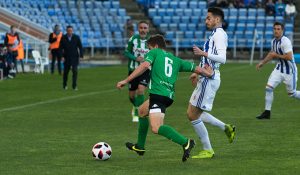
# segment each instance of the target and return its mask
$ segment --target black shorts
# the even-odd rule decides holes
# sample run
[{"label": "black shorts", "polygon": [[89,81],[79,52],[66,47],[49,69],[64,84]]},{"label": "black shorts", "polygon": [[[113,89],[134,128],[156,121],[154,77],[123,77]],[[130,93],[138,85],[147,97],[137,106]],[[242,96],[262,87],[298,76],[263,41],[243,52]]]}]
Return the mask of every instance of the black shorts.
[{"label": "black shorts", "polygon": [[164,113],[166,112],[166,108],[170,106],[173,102],[173,100],[167,97],[159,95],[154,94],[150,94],[149,97],[149,113],[153,113],[157,112]]},{"label": "black shorts", "polygon": [[[134,91],[138,89],[138,85],[140,84],[145,86],[146,87],[147,87],[150,79],[150,71],[148,70],[146,71],[141,75],[138,77],[137,77],[128,83],[128,86],[130,91]],[[134,71],[131,71],[127,74],[129,75]]]}]

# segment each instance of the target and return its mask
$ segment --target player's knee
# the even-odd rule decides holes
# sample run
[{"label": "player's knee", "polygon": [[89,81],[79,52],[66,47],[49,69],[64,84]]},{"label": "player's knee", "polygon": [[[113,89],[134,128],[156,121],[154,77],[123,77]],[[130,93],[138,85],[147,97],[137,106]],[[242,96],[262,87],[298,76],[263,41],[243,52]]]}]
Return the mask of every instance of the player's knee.
[{"label": "player's knee", "polygon": [[198,119],[198,115],[195,115],[189,108],[187,111],[187,116],[190,121],[194,121],[194,120]]},{"label": "player's knee", "polygon": [[159,126],[154,125],[154,127],[152,124],[151,129],[152,133],[157,134],[158,134]]},{"label": "player's knee", "polygon": [[144,117],[148,115],[148,111],[144,110],[146,109],[141,108],[140,107],[138,111],[139,117]]},{"label": "player's knee", "polygon": [[273,92],[273,88],[269,86],[266,86],[265,91],[268,92]]}]

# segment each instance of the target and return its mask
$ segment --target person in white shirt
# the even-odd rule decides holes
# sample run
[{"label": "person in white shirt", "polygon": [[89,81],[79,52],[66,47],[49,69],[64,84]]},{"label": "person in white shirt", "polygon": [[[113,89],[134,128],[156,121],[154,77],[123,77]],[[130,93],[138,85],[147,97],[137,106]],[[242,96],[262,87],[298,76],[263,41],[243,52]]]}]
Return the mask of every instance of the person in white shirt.
[{"label": "person in white shirt", "polygon": [[255,118],[260,119],[270,119],[271,115],[271,110],[273,99],[273,91],[282,81],[286,85],[286,89],[289,96],[293,98],[300,99],[300,91],[296,91],[297,81],[297,68],[294,60],[293,49],[291,42],[287,37],[283,36],[284,28],[284,24],[279,22],[275,22],[273,26],[274,38],[271,44],[271,50],[265,58],[261,62],[256,65],[257,70],[260,70],[263,66],[265,64],[272,60],[277,60],[276,66],[271,74],[269,78],[266,86],[265,103],[265,111],[260,115]]},{"label": "person in white shirt", "polygon": [[223,131],[224,131],[228,138],[230,143],[233,141],[235,133],[235,125],[226,124],[216,118],[207,112],[212,111],[213,103],[214,99],[217,91],[220,85],[220,72],[219,70],[220,64],[225,64],[226,60],[226,53],[228,42],[228,38],[226,33],[222,27],[222,23],[224,19],[224,12],[219,8],[215,8],[213,7],[208,9],[206,20],[206,25],[208,29],[212,30],[211,34],[207,40],[204,45],[204,52],[196,46],[193,47],[193,51],[195,55],[200,57],[200,66],[203,67],[209,66],[213,68],[214,72],[215,73],[213,77],[205,77],[203,76],[199,78],[197,74],[192,74],[190,78],[192,82],[196,87],[191,96],[187,112],[188,118],[191,122],[203,145],[203,150],[197,155],[191,158],[212,158],[214,154],[209,138],[207,130],[203,122],[211,124],[218,127]]},{"label": "person in white shirt", "polygon": [[288,4],[286,5],[285,9],[286,19],[289,20],[293,21],[297,14],[296,8],[292,1],[293,0],[290,0]]}]

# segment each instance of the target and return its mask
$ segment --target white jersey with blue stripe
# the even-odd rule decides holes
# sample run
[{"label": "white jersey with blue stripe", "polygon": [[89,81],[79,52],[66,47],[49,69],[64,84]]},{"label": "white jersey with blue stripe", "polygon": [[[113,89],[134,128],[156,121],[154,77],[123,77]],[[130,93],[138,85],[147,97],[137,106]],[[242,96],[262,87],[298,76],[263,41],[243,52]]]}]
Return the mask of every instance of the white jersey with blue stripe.
[{"label": "white jersey with blue stripe", "polygon": [[226,61],[226,52],[228,44],[228,38],[226,32],[222,29],[224,28],[215,28],[212,32],[209,37],[205,43],[203,47],[203,50],[208,53],[208,57],[201,57],[200,62],[200,66],[202,67],[206,64],[207,64],[212,67],[215,72],[215,76],[214,77],[215,79],[220,77],[220,73],[219,70],[220,64],[224,64]]},{"label": "white jersey with blue stripe", "polygon": [[[289,53],[287,52],[293,52],[293,51],[292,45],[290,40],[287,37],[283,36],[279,39],[274,38],[272,41],[271,46],[271,50],[276,53],[282,55]],[[276,70],[282,73],[289,74],[293,74],[297,72],[297,68],[294,60],[294,56],[293,53],[292,54],[292,60],[278,59],[275,69]]]}]

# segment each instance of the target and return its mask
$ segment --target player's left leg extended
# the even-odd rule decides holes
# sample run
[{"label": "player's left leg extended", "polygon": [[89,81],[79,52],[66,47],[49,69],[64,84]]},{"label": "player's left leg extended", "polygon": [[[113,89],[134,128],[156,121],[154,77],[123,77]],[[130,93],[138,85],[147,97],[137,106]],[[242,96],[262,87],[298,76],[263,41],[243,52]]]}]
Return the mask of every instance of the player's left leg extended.
[{"label": "player's left leg extended", "polygon": [[148,116],[147,118],[149,111],[149,100],[146,100],[139,108],[139,114],[140,118],[139,119],[138,136],[137,142],[136,144],[129,142],[126,143],[126,147],[130,150],[132,150],[136,152],[137,154],[142,155],[145,153],[145,144],[148,131],[149,123]]},{"label": "player's left leg extended", "polygon": [[182,146],[183,148],[183,153],[182,160],[183,162],[187,160],[189,158],[190,154],[191,151],[195,144],[194,140],[189,139],[184,136],[178,132],[172,127],[168,125],[164,125],[163,122],[165,114],[157,112],[158,113],[150,113],[149,117],[150,119],[151,129],[153,133],[158,134]]}]

